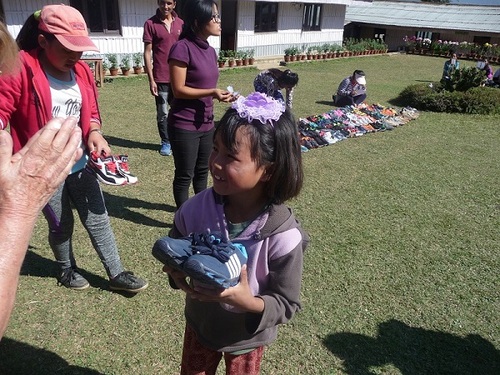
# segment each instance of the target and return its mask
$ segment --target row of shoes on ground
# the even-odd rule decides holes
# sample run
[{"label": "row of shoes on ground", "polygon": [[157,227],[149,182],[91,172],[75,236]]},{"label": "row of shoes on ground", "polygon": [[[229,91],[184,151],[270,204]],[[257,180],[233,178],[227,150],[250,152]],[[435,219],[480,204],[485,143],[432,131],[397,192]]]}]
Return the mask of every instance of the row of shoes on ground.
[{"label": "row of shoes on ground", "polygon": [[127,185],[131,185],[138,182],[138,178],[130,172],[128,161],[128,155],[114,155],[106,156],[102,154],[100,156],[96,151],[92,151],[89,156],[89,159],[85,168],[86,171],[96,176],[99,181],[105,184],[117,186]]},{"label": "row of shoes on ground", "polygon": [[299,119],[299,130],[301,137],[301,148],[303,152],[316,148],[335,143],[348,138],[357,137],[367,134],[381,131],[392,130],[396,127],[401,126],[419,117],[419,112],[415,108],[409,107],[398,109],[383,106],[379,104],[370,104],[362,103],[357,106],[349,106],[336,108],[320,115],[315,115]]},{"label": "row of shoes on ground", "polygon": [[[134,275],[134,273],[129,271],[124,271],[109,280],[109,289],[117,291],[123,291],[133,293],[137,293],[147,288],[148,286],[148,282]],[[59,284],[71,289],[78,290],[83,290],[88,288],[90,284],[81,273],[80,269],[76,267],[70,267],[62,270],[62,271],[58,279]]]},{"label": "row of shoes on ground", "polygon": [[203,233],[193,233],[189,236],[181,239],[176,239],[166,236],[157,240],[153,246],[152,251],[152,255],[158,260],[169,267],[183,272],[188,275],[195,286],[202,286],[206,288],[225,289],[236,285],[239,281],[241,268],[247,261],[248,257],[245,247],[241,244],[232,242],[223,238],[220,234],[205,232]]}]

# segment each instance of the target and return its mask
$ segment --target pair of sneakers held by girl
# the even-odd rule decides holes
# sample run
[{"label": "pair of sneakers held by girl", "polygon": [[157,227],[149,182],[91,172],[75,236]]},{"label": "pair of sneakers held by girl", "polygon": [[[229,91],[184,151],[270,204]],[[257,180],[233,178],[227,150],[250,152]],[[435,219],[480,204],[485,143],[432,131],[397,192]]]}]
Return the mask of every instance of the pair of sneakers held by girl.
[{"label": "pair of sneakers held by girl", "polygon": [[152,251],[153,256],[164,264],[172,268],[183,272],[190,276],[194,284],[208,288],[225,289],[237,285],[240,276],[241,268],[247,261],[248,257],[245,247],[241,244],[232,242],[223,238],[219,233],[193,233],[187,237],[179,239],[175,239],[167,236],[159,239],[155,242]]}]

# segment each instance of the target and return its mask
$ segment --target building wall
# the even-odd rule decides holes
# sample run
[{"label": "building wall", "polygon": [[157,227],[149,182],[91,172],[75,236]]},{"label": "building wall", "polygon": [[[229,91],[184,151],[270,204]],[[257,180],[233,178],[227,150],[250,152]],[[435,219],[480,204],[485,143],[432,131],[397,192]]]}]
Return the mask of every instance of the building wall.
[{"label": "building wall", "polygon": [[245,1],[240,1],[238,8],[239,19],[236,43],[238,49],[255,49],[255,57],[279,55],[283,55],[284,49],[292,46],[296,46],[300,49],[307,49],[308,46],[326,43],[334,43],[341,44],[343,37],[343,30],[346,6],[342,5],[324,4],[323,8],[321,26],[321,31],[312,31],[302,32],[302,25],[303,7],[298,7],[291,3],[280,3],[278,7],[278,32],[260,33],[254,33],[255,13],[255,2]]},{"label": "building wall", "polygon": [[[346,5],[323,4],[322,31],[314,31],[302,32],[302,24],[303,6],[298,6],[294,3],[279,3],[278,31],[267,33],[254,33],[255,11],[255,1],[238,1],[238,19],[236,35],[236,49],[255,49],[255,57],[282,55],[285,48],[292,46],[306,49],[308,46],[326,43],[336,43],[341,44],[343,37],[343,28]],[[157,6],[156,0],[118,0],[122,34],[117,36],[92,34],[91,38],[102,53],[85,53],[85,56],[102,56],[107,53],[125,54],[143,51],[142,35],[144,22],[155,13]],[[3,0],[4,10],[9,31],[15,37],[30,14],[48,4],[69,4],[69,0]],[[220,37],[210,37],[209,42],[217,51],[220,47]]]}]

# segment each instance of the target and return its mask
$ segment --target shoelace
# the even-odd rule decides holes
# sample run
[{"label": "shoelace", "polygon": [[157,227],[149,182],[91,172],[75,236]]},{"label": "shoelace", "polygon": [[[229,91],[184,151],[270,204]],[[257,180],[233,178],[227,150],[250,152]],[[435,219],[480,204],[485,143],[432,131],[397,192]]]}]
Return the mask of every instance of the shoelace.
[{"label": "shoelace", "polygon": [[107,159],[103,159],[104,164],[105,164],[111,173],[116,174],[116,164],[112,158],[105,158]]},{"label": "shoelace", "polygon": [[196,253],[204,255],[210,255],[214,257],[220,261],[224,263],[228,261],[230,257],[234,252],[234,247],[229,243],[225,242],[221,239],[212,234],[203,233],[199,234],[196,233],[192,235],[192,243],[191,247]]},{"label": "shoelace", "polygon": [[125,158],[121,157],[117,159],[117,161],[120,165],[120,167],[123,171],[128,172],[129,172],[129,168],[127,159]]}]

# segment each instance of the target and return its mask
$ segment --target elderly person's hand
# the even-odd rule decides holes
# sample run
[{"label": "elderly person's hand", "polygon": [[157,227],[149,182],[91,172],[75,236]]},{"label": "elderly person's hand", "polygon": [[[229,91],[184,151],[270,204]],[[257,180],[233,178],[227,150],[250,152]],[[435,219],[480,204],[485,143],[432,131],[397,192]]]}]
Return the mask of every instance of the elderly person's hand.
[{"label": "elderly person's hand", "polygon": [[14,209],[17,215],[36,216],[50,198],[58,186],[65,180],[74,164],[82,155],[82,150],[79,146],[83,136],[75,118],[71,117],[65,120],[58,118],[50,120],[45,127],[38,131],[18,153],[12,155],[12,139],[9,133],[5,131],[0,131],[0,215]]}]

